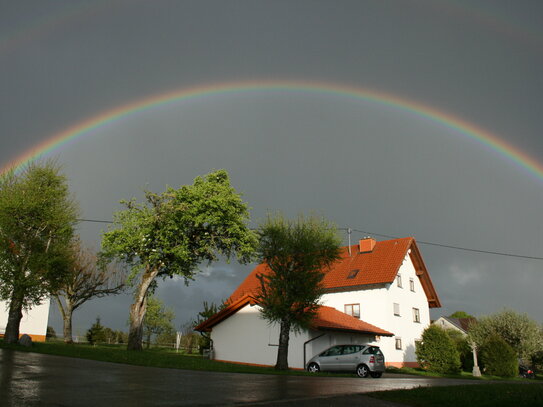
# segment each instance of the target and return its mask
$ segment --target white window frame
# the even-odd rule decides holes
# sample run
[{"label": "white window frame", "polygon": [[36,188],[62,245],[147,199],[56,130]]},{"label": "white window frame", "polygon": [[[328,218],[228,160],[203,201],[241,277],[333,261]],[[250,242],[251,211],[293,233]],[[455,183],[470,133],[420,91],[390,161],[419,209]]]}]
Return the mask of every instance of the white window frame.
[{"label": "white window frame", "polygon": [[402,283],[402,281],[401,274],[397,274],[397,287],[402,288],[403,288]]},{"label": "white window frame", "polygon": [[401,316],[400,309],[400,304],[398,303],[393,303],[393,312],[395,316]]},{"label": "white window frame", "polygon": [[415,283],[413,278],[410,278],[410,290],[413,292],[415,292]]},{"label": "white window frame", "polygon": [[414,322],[419,323],[421,322],[420,317],[420,310],[417,308],[412,308],[413,312],[413,320]]},{"label": "white window frame", "polygon": [[354,303],[352,304],[345,304],[344,307],[344,312],[348,315],[352,316],[352,317],[360,319],[360,303]]},{"label": "white window frame", "polygon": [[395,337],[395,349],[398,350],[402,350],[403,348],[402,341],[401,337]]}]

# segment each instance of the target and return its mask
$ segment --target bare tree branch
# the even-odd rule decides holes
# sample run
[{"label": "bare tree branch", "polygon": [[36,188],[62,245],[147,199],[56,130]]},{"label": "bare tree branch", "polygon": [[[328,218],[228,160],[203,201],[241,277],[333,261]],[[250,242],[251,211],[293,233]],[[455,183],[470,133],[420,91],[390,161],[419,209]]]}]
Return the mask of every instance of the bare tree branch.
[{"label": "bare tree branch", "polygon": [[119,293],[123,290],[125,277],[121,269],[113,267],[106,267],[99,265],[97,255],[91,250],[82,246],[79,239],[74,239],[72,246],[72,255],[70,272],[59,290],[54,294],[64,321],[64,338],[65,342],[71,342],[72,338],[71,325],[73,312],[83,304],[93,298],[98,298]]}]

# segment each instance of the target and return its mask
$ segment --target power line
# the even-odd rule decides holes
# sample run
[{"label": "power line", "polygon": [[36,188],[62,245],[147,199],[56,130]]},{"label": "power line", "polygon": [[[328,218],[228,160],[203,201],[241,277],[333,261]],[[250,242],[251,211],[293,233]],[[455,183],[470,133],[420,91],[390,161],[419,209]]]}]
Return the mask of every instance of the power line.
[{"label": "power line", "polygon": [[[512,253],[508,253],[496,251],[483,250],[471,248],[449,245],[441,243],[428,241],[416,240],[418,244],[433,246],[457,250],[472,252],[476,253],[496,255],[508,257],[528,259],[535,260],[543,260],[543,257],[521,255]],[[377,233],[356,229],[341,227],[337,230],[352,231],[368,235],[378,236],[388,238],[397,239],[402,237],[390,235]],[[75,219],[79,222],[105,223],[109,224],[113,224],[115,222],[106,220],[92,219]]]},{"label": "power line", "polygon": [[[497,255],[509,257],[529,259],[536,260],[543,260],[543,257],[521,255],[496,251],[483,250],[443,244],[435,242],[424,241],[416,239],[416,243],[421,244],[452,249],[472,252],[479,253]],[[379,236],[383,237],[396,239],[401,237],[389,235],[376,233],[355,229],[350,230],[365,234]],[[341,228],[342,230],[346,230],[346,228]]]},{"label": "power line", "polygon": [[101,223],[105,223],[112,224],[115,222],[111,221],[104,220],[88,219],[76,219],[77,222],[84,222]]}]

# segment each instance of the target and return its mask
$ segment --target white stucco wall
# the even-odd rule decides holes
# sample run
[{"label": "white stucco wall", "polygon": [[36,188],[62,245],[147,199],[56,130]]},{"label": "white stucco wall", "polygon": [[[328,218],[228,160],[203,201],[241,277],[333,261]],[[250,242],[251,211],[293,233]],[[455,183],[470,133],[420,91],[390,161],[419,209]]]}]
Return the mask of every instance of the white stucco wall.
[{"label": "white stucco wall", "polygon": [[[378,343],[385,355],[387,364],[416,363],[415,346],[415,341],[420,340],[423,330],[430,324],[430,318],[428,302],[412,261],[408,254],[398,272],[402,278],[402,288],[398,287],[396,279],[392,284],[388,284],[377,287],[368,287],[362,290],[325,294],[322,299],[323,304],[344,312],[344,304],[360,303],[361,319],[395,334],[395,337],[382,337]],[[420,323],[413,322],[413,308],[419,308]],[[394,343],[397,337],[402,339],[402,350],[397,350]],[[400,307],[400,316],[394,316],[394,303],[398,303]],[[410,277],[414,282],[414,291],[410,291]]]},{"label": "white stucco wall", "polygon": [[[275,365],[277,357],[279,333],[279,324],[270,325],[260,317],[260,307],[248,305],[217,325],[213,327],[211,334],[214,350],[214,358],[218,360],[273,366]],[[304,368],[304,343],[311,338],[314,338],[324,333],[324,335],[306,344],[306,361],[323,350],[335,344],[362,343],[372,343],[375,337],[366,335],[330,332],[319,332],[311,330],[297,334],[290,332],[288,363],[291,368]]]},{"label": "white stucco wall", "polygon": [[[36,337],[41,337],[45,338],[47,328],[49,312],[50,300],[46,298],[40,305],[32,307],[29,311],[23,311],[23,315],[20,326],[20,334],[27,334]],[[3,301],[0,301],[0,334],[4,334],[8,318],[8,308],[9,304]]]}]

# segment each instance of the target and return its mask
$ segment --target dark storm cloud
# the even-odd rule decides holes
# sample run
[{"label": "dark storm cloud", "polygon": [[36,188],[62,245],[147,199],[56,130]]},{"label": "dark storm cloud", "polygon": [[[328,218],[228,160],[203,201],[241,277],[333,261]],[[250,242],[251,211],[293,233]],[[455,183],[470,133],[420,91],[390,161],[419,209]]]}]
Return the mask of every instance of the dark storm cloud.
[{"label": "dark storm cloud", "polygon": [[[0,165],[8,162],[33,145],[66,128],[115,107],[156,94],[197,85],[238,80],[279,79],[313,80],[379,90],[420,102],[484,128],[537,159],[543,156],[541,101],[542,87],[543,4],[525,1],[511,9],[508,2],[405,2],[359,1],[335,3],[326,1],[130,2],[37,1],[33,2],[2,2],[0,33],[0,84],[2,91]],[[541,256],[542,241],[540,215],[543,188],[541,180],[529,176],[505,158],[435,123],[369,102],[348,100],[335,95],[293,93],[214,96],[198,101],[170,105],[105,126],[54,152],[63,164],[86,218],[110,220],[119,200],[141,195],[144,188],[160,192],[168,185],[179,186],[214,168],[226,168],[253,210],[253,220],[262,219],[268,210],[280,210],[290,215],[313,210],[335,221],[339,226],[487,250]],[[498,311],[504,305],[541,319],[535,287],[541,287],[541,261],[473,254],[420,245],[446,314],[461,309],[476,314]],[[157,294],[176,311],[178,325],[194,316],[204,300],[217,302],[227,297],[251,268],[234,264],[206,268],[187,288],[180,279],[161,282]],[[83,331],[99,313],[106,324],[124,329],[131,295],[95,300],[78,311],[75,324]],[[85,240],[97,247],[105,225],[82,223],[79,230]],[[58,312],[52,310],[52,321],[59,326]]]}]

